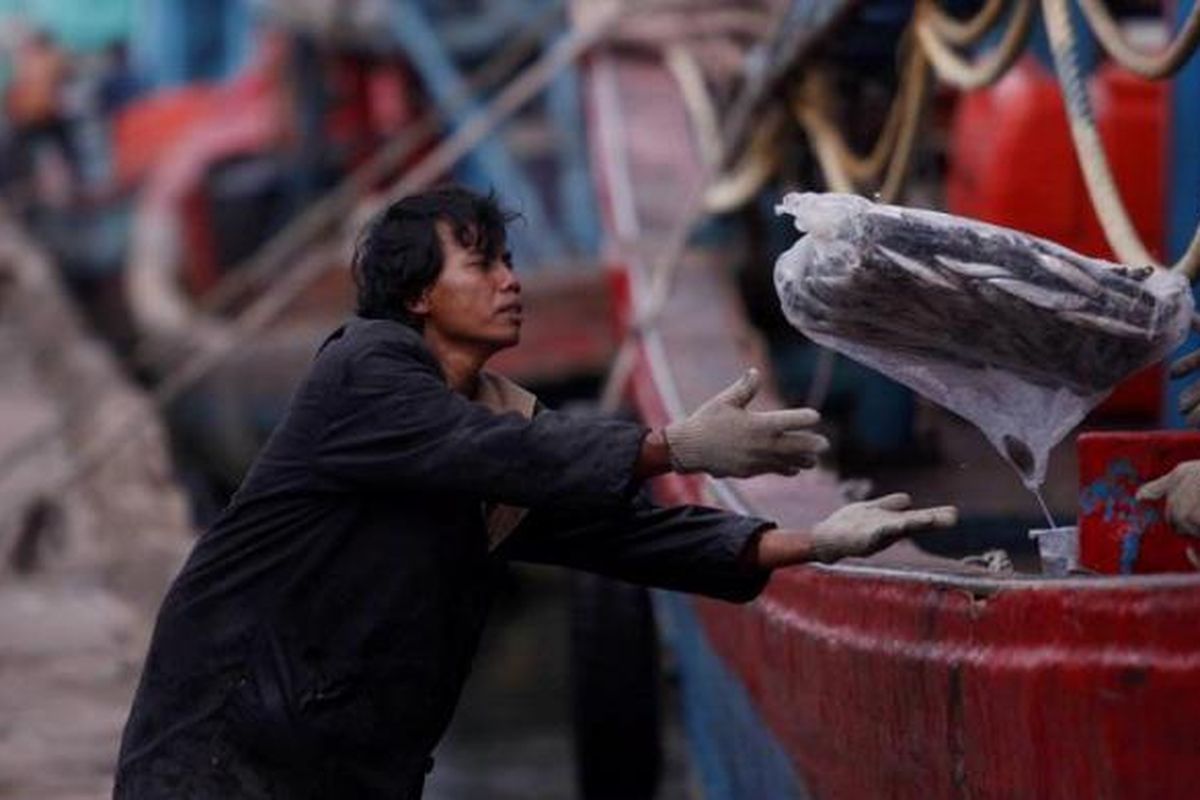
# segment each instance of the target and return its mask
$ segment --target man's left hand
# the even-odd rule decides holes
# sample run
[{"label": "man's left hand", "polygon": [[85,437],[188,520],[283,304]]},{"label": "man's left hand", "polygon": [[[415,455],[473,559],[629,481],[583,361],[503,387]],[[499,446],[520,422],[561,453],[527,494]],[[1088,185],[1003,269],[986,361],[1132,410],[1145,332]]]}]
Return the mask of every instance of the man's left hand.
[{"label": "man's left hand", "polygon": [[758,542],[757,565],[761,568],[773,568],[814,561],[833,562],[845,557],[866,556],[883,549],[902,537],[924,530],[951,528],[958,522],[958,511],[952,506],[912,509],[909,494],[898,493],[844,506],[817,524],[809,532],[797,531],[767,530]]}]

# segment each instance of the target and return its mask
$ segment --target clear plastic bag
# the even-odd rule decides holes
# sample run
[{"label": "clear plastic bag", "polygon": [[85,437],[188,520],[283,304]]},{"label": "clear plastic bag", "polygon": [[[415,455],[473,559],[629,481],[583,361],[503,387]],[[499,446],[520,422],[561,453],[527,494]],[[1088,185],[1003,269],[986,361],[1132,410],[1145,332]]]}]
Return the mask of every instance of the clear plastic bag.
[{"label": "clear plastic bag", "polygon": [[1133,269],[1085,257],[1050,242],[1005,228],[939,213],[877,204],[856,195],[788,194],[776,211],[792,215],[803,237],[775,262],[775,286],[789,322],[812,340],[874,368],[973,422],[1016,469],[1027,486],[1035,489],[1044,479],[1048,452],[1123,378],[1170,353],[1185,339],[1194,308],[1190,288],[1184,276],[1147,267]]}]

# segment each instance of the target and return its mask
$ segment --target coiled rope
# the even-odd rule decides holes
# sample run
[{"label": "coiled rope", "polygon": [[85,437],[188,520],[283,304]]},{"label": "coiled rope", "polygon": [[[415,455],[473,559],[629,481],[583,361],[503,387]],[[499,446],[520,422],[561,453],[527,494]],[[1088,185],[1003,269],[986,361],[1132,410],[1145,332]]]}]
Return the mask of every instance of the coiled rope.
[{"label": "coiled rope", "polygon": [[925,13],[928,22],[939,36],[955,46],[964,47],[974,44],[997,22],[1006,6],[1006,0],[987,0],[983,8],[968,20],[959,20],[945,13],[934,3],[930,3]]},{"label": "coiled rope", "polygon": [[1080,7],[1090,26],[1106,53],[1122,67],[1144,78],[1155,80],[1173,75],[1190,57],[1200,42],[1200,3],[1193,3],[1187,18],[1172,42],[1158,53],[1146,53],[1129,45],[1102,0],[1079,0]]},{"label": "coiled rope", "polygon": [[[1135,229],[1119,194],[1096,126],[1091,104],[1075,50],[1075,39],[1069,15],[1067,0],[1042,0],[1043,13],[1049,35],[1053,58],[1068,112],[1069,126],[1092,203],[1095,208],[1107,240],[1120,261],[1128,264],[1163,266],[1147,249]],[[1169,269],[1181,271],[1192,281],[1200,270],[1200,226],[1199,224],[1184,255]]]},{"label": "coiled rope", "polygon": [[869,192],[866,185],[887,168],[883,180],[875,194],[884,202],[891,202],[898,197],[910,165],[930,80],[929,66],[922,48],[910,47],[895,99],[879,136],[868,155],[864,157],[856,155],[823,111],[828,93],[827,78],[816,74],[793,100],[793,112],[809,137],[828,187],[835,192]]},{"label": "coiled rope", "polygon": [[1011,18],[999,43],[985,54],[969,60],[958,54],[950,43],[939,32],[935,19],[943,19],[933,0],[918,0],[913,25],[917,39],[941,80],[962,90],[972,90],[991,85],[1009,69],[1023,50],[1030,30],[1033,16],[1033,0],[1013,0]]}]

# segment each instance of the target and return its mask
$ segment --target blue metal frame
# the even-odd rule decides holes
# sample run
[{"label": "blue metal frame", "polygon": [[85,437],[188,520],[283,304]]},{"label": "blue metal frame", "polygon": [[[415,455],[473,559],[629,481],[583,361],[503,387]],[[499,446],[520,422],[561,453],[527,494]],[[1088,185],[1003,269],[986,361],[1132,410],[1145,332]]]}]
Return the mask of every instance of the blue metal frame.
[{"label": "blue metal frame", "polygon": [[[474,98],[425,8],[416,0],[396,0],[391,5],[390,32],[397,44],[402,47],[432,99],[441,106],[452,128],[457,128],[480,112],[483,106]],[[515,250],[528,252],[537,263],[563,260],[566,250],[537,189],[527,178],[517,160],[506,146],[502,135],[494,135],[485,139],[468,158],[469,167],[501,194],[506,201],[523,215],[527,224],[513,226],[509,233]]]},{"label": "blue metal frame", "polygon": [[[1200,219],[1200,54],[1195,54],[1173,80],[1171,90],[1171,111],[1169,123],[1168,164],[1168,188],[1167,251],[1171,260],[1179,258],[1187,246]],[[1164,410],[1168,426],[1174,428],[1186,427],[1186,423],[1179,411],[1179,397],[1183,389],[1196,379],[1170,381],[1165,395],[1168,408]],[[1178,0],[1176,30],[1183,23],[1196,0]],[[1194,332],[1176,355],[1200,349],[1200,336]]]},{"label": "blue metal frame", "polygon": [[[578,254],[591,257],[598,252],[601,238],[600,219],[588,158],[587,139],[578,73],[574,68],[565,68],[550,85],[546,100],[546,113],[555,126],[558,139],[558,199],[561,224]],[[546,47],[554,46],[549,36]]]},{"label": "blue metal frame", "polygon": [[701,622],[691,607],[692,601],[684,595],[657,590],[653,595],[656,618],[660,629],[678,660],[682,714],[692,765],[698,774],[704,800],[739,800],[743,798],[788,798],[792,800],[808,800],[812,795],[781,744],[774,738],[742,682],[711,648]]},{"label": "blue metal frame", "polygon": [[249,0],[137,0],[131,35],[131,49],[138,74],[149,84],[158,87],[184,84],[201,80],[219,80],[230,77],[245,64],[252,50],[254,38],[254,13]]}]

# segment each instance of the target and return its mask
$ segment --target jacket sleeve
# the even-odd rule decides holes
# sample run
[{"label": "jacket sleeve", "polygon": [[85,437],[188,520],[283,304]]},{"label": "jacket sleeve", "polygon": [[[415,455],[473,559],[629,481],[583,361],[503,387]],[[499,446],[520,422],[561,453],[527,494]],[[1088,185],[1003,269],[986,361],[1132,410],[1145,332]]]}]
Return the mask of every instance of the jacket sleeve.
[{"label": "jacket sleeve", "polygon": [[396,487],[441,492],[459,492],[471,497],[529,507],[545,505],[586,508],[626,504],[638,486],[633,473],[646,431],[639,425],[611,419],[579,419],[547,410],[529,421],[515,413],[496,414],[449,389],[433,361],[410,343],[376,342],[371,347],[343,358],[337,369],[323,371],[323,418],[314,441],[314,468],[337,481],[380,488]]},{"label": "jacket sleeve", "polygon": [[699,594],[735,602],[747,602],[760,594],[771,573],[745,565],[742,555],[751,538],[773,523],[701,506],[659,507],[640,496],[622,509],[588,516],[557,509],[534,509],[515,532],[495,552],[503,558],[577,568],[641,585]]}]

